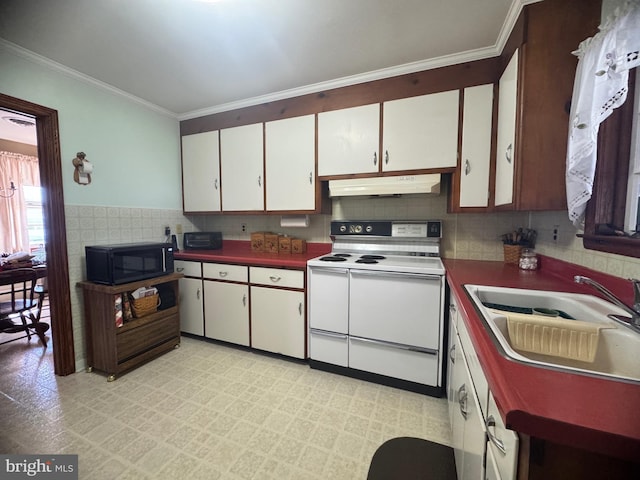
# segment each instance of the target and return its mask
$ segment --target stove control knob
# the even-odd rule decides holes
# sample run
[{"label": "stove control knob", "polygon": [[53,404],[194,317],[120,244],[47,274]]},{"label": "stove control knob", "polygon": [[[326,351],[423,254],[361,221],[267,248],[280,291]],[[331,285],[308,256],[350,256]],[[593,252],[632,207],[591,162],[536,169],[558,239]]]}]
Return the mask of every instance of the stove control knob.
[{"label": "stove control knob", "polygon": [[356,225],[354,230],[356,234],[357,233],[361,233],[362,231],[362,225]]},{"label": "stove control knob", "polygon": [[344,225],[340,225],[339,230],[342,234],[343,233],[347,231],[347,229],[346,225],[342,224]]},{"label": "stove control knob", "polygon": [[373,231],[373,227],[371,225],[367,225],[365,231],[366,229],[366,233],[371,233]]}]

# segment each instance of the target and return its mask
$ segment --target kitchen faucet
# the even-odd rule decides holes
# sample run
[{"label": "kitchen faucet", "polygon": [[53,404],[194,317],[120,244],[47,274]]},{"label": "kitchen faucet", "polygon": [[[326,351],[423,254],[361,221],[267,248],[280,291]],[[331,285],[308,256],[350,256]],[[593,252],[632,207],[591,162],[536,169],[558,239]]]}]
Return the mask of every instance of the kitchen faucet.
[{"label": "kitchen faucet", "polygon": [[575,282],[581,284],[587,284],[592,286],[606,297],[613,303],[625,311],[631,316],[630,318],[625,316],[612,314],[609,317],[630,326],[637,331],[640,332],[640,280],[636,279],[629,279],[632,283],[634,294],[634,302],[632,307],[628,306],[618,298],[609,290],[597,282],[588,277],[577,275],[573,277]]}]

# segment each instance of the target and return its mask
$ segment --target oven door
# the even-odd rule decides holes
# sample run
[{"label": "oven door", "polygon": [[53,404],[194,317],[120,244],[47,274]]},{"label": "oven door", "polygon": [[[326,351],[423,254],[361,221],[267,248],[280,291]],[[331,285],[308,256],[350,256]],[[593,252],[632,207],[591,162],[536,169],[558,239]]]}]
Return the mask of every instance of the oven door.
[{"label": "oven door", "polygon": [[443,276],[436,275],[360,270],[351,269],[350,272],[349,335],[388,342],[395,344],[420,347],[434,351],[440,350],[443,289]]}]

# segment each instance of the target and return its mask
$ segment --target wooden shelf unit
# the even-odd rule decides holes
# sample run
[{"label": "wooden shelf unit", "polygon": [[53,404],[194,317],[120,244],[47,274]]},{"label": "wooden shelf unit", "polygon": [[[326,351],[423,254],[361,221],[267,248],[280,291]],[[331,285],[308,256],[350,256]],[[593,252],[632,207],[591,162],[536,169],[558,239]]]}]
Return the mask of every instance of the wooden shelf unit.
[{"label": "wooden shelf unit", "polygon": [[[180,345],[179,288],[179,280],[184,275],[176,273],[116,286],[104,285],[86,281],[78,282],[77,286],[83,289],[86,345],[87,371],[95,369],[106,372],[108,381],[113,381],[118,374],[136,367]],[[141,287],[151,287],[168,283],[174,291],[176,302],[175,306],[138,318],[134,318],[117,327],[115,321],[115,296],[133,291]]]}]

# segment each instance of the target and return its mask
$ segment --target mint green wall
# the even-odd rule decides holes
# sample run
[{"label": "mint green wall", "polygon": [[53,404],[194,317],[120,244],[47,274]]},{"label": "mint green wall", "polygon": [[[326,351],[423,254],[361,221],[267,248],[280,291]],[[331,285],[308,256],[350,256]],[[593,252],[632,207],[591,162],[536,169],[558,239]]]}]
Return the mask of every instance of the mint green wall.
[{"label": "mint green wall", "polygon": [[[182,209],[179,131],[178,120],[120,95],[22,56],[0,44],[0,92],[15,97],[58,110],[65,204]],[[78,151],[84,151],[95,168],[90,186],[80,186],[73,181],[73,159]]]}]

